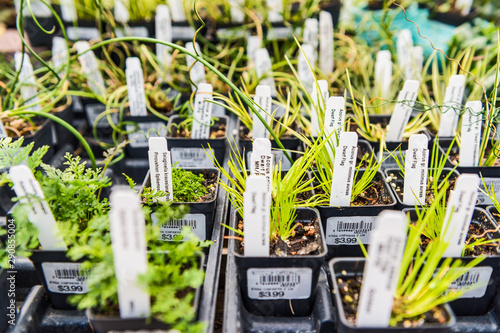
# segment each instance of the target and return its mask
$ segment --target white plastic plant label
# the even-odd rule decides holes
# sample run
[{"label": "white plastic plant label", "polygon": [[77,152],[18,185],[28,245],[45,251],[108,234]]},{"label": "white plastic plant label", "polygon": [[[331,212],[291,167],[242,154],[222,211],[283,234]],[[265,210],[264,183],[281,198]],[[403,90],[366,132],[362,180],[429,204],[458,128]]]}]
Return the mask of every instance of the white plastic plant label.
[{"label": "white plastic plant label", "polygon": [[272,23],[279,23],[283,21],[283,5],[282,0],[266,0],[266,1],[268,8],[268,20]]},{"label": "white plastic plant label", "polygon": [[146,237],[145,222],[138,195],[128,187],[115,187],[110,196],[110,231],[113,253],[115,274],[117,279],[118,289],[118,297],[120,313],[120,318],[131,318],[148,317],[150,313],[150,295],[140,287],[138,283],[138,276],[147,273],[148,265],[146,241]]},{"label": "white plastic plant label", "polygon": [[303,40],[303,45],[308,45],[312,46],[314,55],[315,57],[316,55],[319,43],[319,23],[318,19],[312,18],[307,18],[304,23]]},{"label": "white plastic plant label", "polygon": [[148,154],[150,173],[151,188],[156,191],[162,191],[166,192],[166,196],[163,198],[159,198],[160,201],[168,201],[173,200],[172,170],[170,153],[167,147],[167,140],[163,137],[151,137],[149,140],[149,149]]},{"label": "white plastic plant label", "polygon": [[[206,240],[206,218],[204,214],[187,214],[181,219],[174,219],[170,221],[162,223],[160,227],[160,235],[159,240],[166,241],[185,241],[181,233],[183,228],[189,228],[193,234],[197,236],[201,240]],[[154,212],[151,216],[154,224],[158,224],[158,220],[157,216]]]},{"label": "white plastic plant label", "polygon": [[[314,137],[318,137],[321,132],[321,127],[318,119],[324,119],[325,105],[329,97],[328,84],[327,80],[318,80],[317,84],[313,83],[313,88],[311,96],[312,101],[311,112],[311,135]],[[319,85],[319,93],[317,91]]]},{"label": "white plastic plant label", "polygon": [[311,71],[310,66],[315,69],[315,51],[312,45],[308,44],[302,45],[302,50],[299,50],[298,55],[298,71],[299,79],[304,85],[307,90],[310,91],[315,83],[315,74]]},{"label": "white plastic plant label", "polygon": [[213,100],[212,95],[213,89],[210,84],[200,83],[197,91],[195,97],[193,115],[193,121],[191,137],[193,139],[209,139],[211,118],[212,114],[213,103],[209,102]]},{"label": "white plastic plant label", "polygon": [[415,206],[416,204],[421,205],[425,205],[427,184],[427,176],[429,153],[427,136],[423,134],[415,134],[410,137],[408,150],[406,151],[405,166],[404,188],[403,197],[403,204],[408,205]]},{"label": "white plastic plant label", "polygon": [[80,269],[81,263],[57,262],[45,262],[41,264],[48,290],[53,293],[70,294],[84,294],[88,292],[88,288],[86,283],[88,272]]},{"label": "white plastic plant label", "polygon": [[74,44],[79,54],[78,58],[81,64],[83,70],[87,78],[88,84],[91,90],[95,95],[104,97],[106,90],[103,77],[98,67],[98,63],[94,53],[90,48],[90,44],[86,41],[79,41]]},{"label": "white plastic plant label", "polygon": [[126,75],[126,80],[128,92],[130,113],[133,116],[147,116],[146,103],[146,99],[144,85],[144,79],[142,67],[139,58],[135,57],[128,57],[126,60],[126,67],[125,71]]},{"label": "white plastic plant label", "polygon": [[330,143],[335,148],[338,144],[338,140],[344,132],[345,114],[345,101],[344,97],[337,96],[333,96],[327,99],[326,105],[324,123],[324,132],[325,137],[329,137]]},{"label": "white plastic plant label", "polygon": [[94,27],[77,27],[69,26],[68,25],[66,33],[67,32],[68,39],[73,41],[80,40],[87,40],[98,39],[100,35],[98,29]]},{"label": "white plastic plant label", "polygon": [[375,216],[343,216],[341,217],[331,217],[327,219],[327,226],[325,232],[327,245],[342,245],[359,246],[358,238],[362,244],[369,244],[369,239],[371,231],[374,229],[376,220]]},{"label": "white plastic plant label", "polygon": [[16,71],[20,71],[19,78],[19,82],[24,83],[21,87],[21,93],[26,105],[35,104],[31,108],[31,110],[39,110],[42,108],[38,102],[39,100],[37,95],[38,93],[36,86],[35,77],[33,72],[33,68],[28,54],[26,53],[16,52],[14,56],[15,64]]},{"label": "white plastic plant label", "polygon": [[322,72],[326,74],[331,73],[334,67],[334,49],[333,22],[331,14],[325,11],[321,11],[319,15],[319,28],[320,32],[319,47],[319,66]]},{"label": "white plastic plant label", "polygon": [[330,206],[334,206],[345,207],[350,206],[352,189],[354,180],[356,162],[358,147],[358,135],[354,132],[345,132],[340,136],[339,145],[336,150],[331,189]]},{"label": "white plastic plant label", "polygon": [[407,80],[421,80],[421,75],[423,68],[423,63],[424,59],[423,48],[420,46],[416,46],[411,48],[410,53],[410,57],[407,64],[404,69]]},{"label": "white plastic plant label", "polygon": [[65,39],[61,37],[54,37],[52,41],[53,45],[52,46],[52,61],[55,69],[58,74],[62,76],[64,75],[64,66],[68,59],[68,51]]},{"label": "white plastic plant label", "polygon": [[390,93],[390,87],[392,79],[392,70],[393,64],[391,60],[391,54],[389,50],[378,51],[376,56],[375,71],[375,86],[377,91],[377,95],[384,99],[388,99],[391,98]]},{"label": "white plastic plant label", "polygon": [[[206,81],[205,67],[201,62],[195,61],[197,60],[186,53],[186,59],[187,65],[190,70],[190,77],[194,84],[192,84],[192,90],[195,90],[201,83],[205,83]],[[201,51],[198,43],[193,44],[192,42],[188,42],[185,47],[190,53],[195,54],[201,55]]]},{"label": "white plastic plant label", "polygon": [[270,193],[272,189],[272,178],[273,156],[271,150],[271,143],[269,139],[265,138],[259,138],[254,140],[253,145],[253,149],[250,156],[251,166],[250,170],[252,175],[261,176],[265,176],[267,183],[267,189]]},{"label": "white plastic plant label", "polygon": [[123,23],[127,23],[130,19],[130,15],[128,10],[129,6],[129,0],[114,0],[114,17],[117,22]]},{"label": "white plastic plant label", "polygon": [[38,230],[38,238],[43,250],[55,250],[66,251],[67,249],[62,238],[59,234],[55,219],[49,206],[45,200],[45,196],[38,182],[34,177],[32,171],[25,165],[12,166],[9,173],[13,184],[13,188],[21,204],[25,204],[31,209],[28,209],[28,219]]},{"label": "white plastic plant label", "polygon": [[[155,25],[156,35],[156,39],[165,42],[172,42],[172,21],[169,7],[166,5],[158,5],[157,7]],[[156,43],[156,55],[160,62],[164,65],[169,65],[171,60],[170,53],[170,47]]]},{"label": "white plastic plant label", "polygon": [[415,80],[407,80],[404,85],[398,96],[398,101],[391,116],[386,137],[386,142],[398,142],[402,141],[404,132],[410,118],[418,93],[420,82]]},{"label": "white plastic plant label", "polygon": [[482,114],[482,101],[472,101],[465,104],[465,111],[462,117],[461,137],[460,158],[460,166],[464,166],[473,167],[478,166],[479,162],[480,146],[481,142]]},{"label": "white plastic plant label", "polygon": [[477,174],[461,174],[457,179],[454,190],[451,193],[448,201],[447,208],[441,232],[442,238],[449,244],[443,256],[444,257],[461,257],[465,245],[465,241],[476,203],[478,194],[478,188],[481,180]]},{"label": "white plastic plant label", "polygon": [[282,299],[286,300],[293,299],[306,299],[310,297],[311,293],[312,269],[308,267],[302,268],[297,268],[291,267],[289,268],[252,268],[247,270],[248,295],[250,299],[265,300],[273,300]]},{"label": "white plastic plant label", "polygon": [[259,48],[255,53],[255,68],[257,76],[260,80],[260,85],[268,85],[271,89],[271,94],[273,97],[276,96],[276,88],[274,79],[273,75],[271,58],[267,49],[265,48]]},{"label": "white plastic plant label", "polygon": [[172,13],[172,17],[173,21],[178,22],[186,22],[187,20],[184,9],[183,0],[169,0],[168,3],[170,7]]},{"label": "white plastic plant label", "polygon": [[[254,99],[255,106],[261,117],[265,120],[267,124],[270,124],[271,115],[272,109],[271,110],[272,105],[271,88],[266,85],[258,85],[256,89],[256,93]],[[252,117],[253,123],[252,132],[252,136],[254,139],[261,138],[268,138],[269,134],[268,130],[255,113],[254,113]]]},{"label": "white plastic plant label", "polygon": [[478,191],[478,199],[477,204],[486,205],[493,205],[493,202],[487,194],[482,191],[486,191],[486,187],[490,192],[493,187],[495,194],[495,196],[498,201],[500,201],[500,178],[496,178],[484,177],[481,179],[480,186],[480,191]]},{"label": "white plastic plant label", "polygon": [[410,66],[410,60],[411,50],[413,46],[413,41],[411,31],[407,29],[403,29],[398,33],[397,40],[397,48],[398,62],[399,66],[403,69],[408,66]]},{"label": "white plastic plant label", "polygon": [[76,9],[74,0],[61,0],[60,2],[60,6],[62,18],[65,22],[73,22],[77,20],[77,11]]},{"label": "white plastic plant label", "polygon": [[166,125],[162,122],[146,122],[142,123],[137,123],[138,127],[136,131],[132,132],[134,130],[135,126],[131,124],[126,125],[126,130],[131,133],[128,135],[128,139],[132,141],[129,145],[133,148],[145,148],[149,146],[149,142],[148,141],[149,137],[163,137],[167,134],[167,130]]},{"label": "white plastic plant label", "polygon": [[459,117],[460,110],[462,107],[462,101],[464,92],[465,82],[465,75],[454,75],[450,77],[448,86],[446,89],[444,101],[445,106],[442,111],[438,133],[438,137],[450,137],[454,136],[458,121]]},{"label": "white plastic plant label", "polygon": [[244,213],[244,255],[255,257],[269,257],[270,220],[271,195],[268,189],[268,182],[265,176],[251,175],[247,177],[245,191],[243,195]]},{"label": "white plastic plant label", "polygon": [[177,162],[180,167],[192,167],[201,168],[210,167],[214,167],[213,163],[203,148],[191,148],[173,147],[171,150],[172,161]]},{"label": "white plastic plant label", "polygon": [[243,23],[245,16],[243,11],[244,5],[244,1],[242,0],[229,0],[231,19],[232,23]]},{"label": "white plastic plant label", "polygon": [[473,0],[457,0],[455,3],[455,8],[459,10],[460,10],[461,15],[465,16],[469,15],[473,4]]},{"label": "white plastic plant label", "polygon": [[369,259],[366,260],[363,275],[363,282],[360,292],[356,323],[357,327],[388,327],[394,299],[394,295],[397,285],[406,238],[407,228],[407,220],[404,212],[386,210],[379,214],[376,220],[376,228],[371,232],[370,241],[370,246],[368,255]]},{"label": "white plastic plant label", "polygon": [[257,36],[248,36],[247,39],[247,56],[250,61],[251,64],[256,64],[257,52],[261,47],[262,43],[261,37]]},{"label": "white plastic plant label", "polygon": [[[446,293],[453,291],[466,291],[459,299],[468,298],[479,298],[484,296],[486,292],[493,270],[492,266],[478,266],[472,268],[452,283]],[[462,268],[455,268],[455,270],[465,270]]]}]

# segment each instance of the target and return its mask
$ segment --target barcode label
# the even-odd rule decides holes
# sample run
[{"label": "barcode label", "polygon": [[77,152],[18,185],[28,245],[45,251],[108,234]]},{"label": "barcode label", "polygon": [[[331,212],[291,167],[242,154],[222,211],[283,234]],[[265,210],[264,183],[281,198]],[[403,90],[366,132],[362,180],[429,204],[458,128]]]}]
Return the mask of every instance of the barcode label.
[{"label": "barcode label", "polygon": [[449,288],[447,292],[454,291],[460,291],[464,290],[466,291],[461,298],[479,298],[484,296],[490,280],[492,274],[493,268],[489,266],[482,266],[478,267],[474,267],[454,281]]},{"label": "barcode label", "polygon": [[172,163],[178,162],[180,167],[195,167],[200,168],[209,167],[213,167],[213,164],[210,159],[206,152],[201,148],[179,148],[175,147],[171,149],[172,159]]},{"label": "barcode label", "polygon": [[91,27],[67,27],[66,30],[68,38],[68,39],[73,40],[87,40],[98,39],[99,37],[99,31],[97,28]]},{"label": "barcode label", "polygon": [[189,26],[177,26],[173,25],[172,28],[172,39],[173,41],[180,40],[191,40],[194,36],[195,32],[194,28],[193,28]]},{"label": "barcode label", "polygon": [[[138,128],[135,132],[128,135],[128,139],[131,140],[130,147],[135,148],[144,148],[149,146],[148,138],[153,137],[163,137],[167,134],[166,125],[161,122],[148,122],[146,123],[138,123]],[[134,125],[126,125],[126,130],[129,132],[133,131],[135,127]]]},{"label": "barcode label", "polygon": [[[93,126],[97,118],[102,112],[106,111],[106,106],[103,104],[87,104],[85,107],[85,111],[87,115],[87,119],[89,123],[90,126]],[[109,122],[108,121],[107,116],[103,116],[99,121],[97,125],[98,128],[109,128],[110,126]],[[114,124],[118,123],[118,114],[116,113],[111,113],[110,115],[112,120]]]},{"label": "barcode label", "polygon": [[48,290],[55,293],[70,294],[82,294],[87,293],[88,290],[86,282],[89,272],[80,269],[81,263],[68,263],[46,262],[42,264],[42,268]]},{"label": "barcode label", "polygon": [[[187,214],[181,219],[175,219],[165,223],[161,224],[160,235],[159,240],[168,241],[182,241],[181,231],[183,227],[187,227],[191,228],[192,232],[201,240],[206,240],[206,218],[204,214]],[[158,225],[159,221],[155,213],[152,214],[153,223]]]},{"label": "barcode label", "polygon": [[304,299],[309,298],[311,294],[312,272],[312,268],[286,268],[282,269],[276,268],[255,268],[247,270],[248,290],[248,294],[251,299],[269,300],[278,299]]},{"label": "barcode label", "polygon": [[328,245],[359,245],[358,237],[363,244],[368,244],[370,232],[374,229],[376,217],[367,216],[354,216],[352,217],[331,217],[327,219],[326,241]]},{"label": "barcode label", "polygon": [[[500,200],[500,179],[498,178],[484,178],[484,181],[488,189],[488,191],[491,191],[492,186],[493,187],[497,200]],[[478,197],[477,204],[484,205],[491,205],[493,204],[492,200],[488,197],[489,196],[481,191],[481,190],[485,191],[486,190],[482,180],[481,179],[480,186],[480,191],[478,191]]]}]

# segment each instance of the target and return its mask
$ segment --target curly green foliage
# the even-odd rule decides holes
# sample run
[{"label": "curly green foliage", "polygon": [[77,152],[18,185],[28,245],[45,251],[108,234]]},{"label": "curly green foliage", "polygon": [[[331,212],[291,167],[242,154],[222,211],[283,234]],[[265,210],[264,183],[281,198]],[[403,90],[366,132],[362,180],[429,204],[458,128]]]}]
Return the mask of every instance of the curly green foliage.
[{"label": "curly green foliage", "polygon": [[197,175],[192,172],[175,166],[172,170],[173,187],[174,197],[174,202],[199,202],[201,198],[208,194],[205,184],[205,179],[202,174]]}]

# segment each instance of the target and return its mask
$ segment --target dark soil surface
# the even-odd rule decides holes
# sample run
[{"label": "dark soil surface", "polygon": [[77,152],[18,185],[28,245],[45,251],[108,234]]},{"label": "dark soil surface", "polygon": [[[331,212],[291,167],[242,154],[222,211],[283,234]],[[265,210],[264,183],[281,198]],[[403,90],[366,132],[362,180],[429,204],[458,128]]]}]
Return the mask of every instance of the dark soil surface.
[{"label": "dark soil surface", "polygon": [[208,192],[208,194],[202,197],[199,202],[209,202],[215,199],[216,198],[217,190],[217,174],[216,172],[212,170],[207,170],[205,169],[200,173],[204,175],[203,176],[205,180],[203,184],[206,188]]},{"label": "dark soil surface", "polygon": [[381,205],[387,205],[392,203],[392,199],[388,191],[384,185],[382,180],[375,179],[370,187],[358,196],[351,204],[351,206]]}]

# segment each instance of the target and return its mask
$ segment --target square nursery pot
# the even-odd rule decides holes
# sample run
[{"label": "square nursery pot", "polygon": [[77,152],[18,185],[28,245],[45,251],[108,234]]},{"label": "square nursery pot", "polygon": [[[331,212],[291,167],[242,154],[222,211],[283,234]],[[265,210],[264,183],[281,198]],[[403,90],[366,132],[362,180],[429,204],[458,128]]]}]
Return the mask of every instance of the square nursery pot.
[{"label": "square nursery pot", "polygon": [[[498,247],[494,248],[497,254],[493,255],[489,255],[480,263],[456,282],[455,286],[459,288],[477,283],[479,288],[467,293],[459,299],[449,303],[454,312],[458,316],[481,316],[487,314],[494,306],[496,296],[498,292],[497,288],[500,284],[500,255]],[[481,208],[475,208],[472,219],[471,225],[476,226],[481,226],[486,230],[492,230],[486,235],[490,239],[500,239],[500,233],[497,229],[497,223],[493,221],[487,211]],[[412,222],[416,221],[416,213],[415,209],[404,209],[403,211],[409,215]],[[470,256],[464,256],[456,259],[460,259],[464,263],[469,263],[476,257]]]},{"label": "square nursery pot", "polygon": [[[240,252],[241,240],[234,241],[235,247],[230,249],[234,256],[243,303],[247,311],[258,316],[293,317],[301,317],[310,315],[314,305],[319,274],[327,252],[324,235],[317,210],[309,208],[298,208],[295,223],[299,222],[305,225],[315,225],[319,235],[319,243],[318,254],[298,256],[283,256],[257,257],[245,256]],[[236,226],[239,216],[233,208],[232,225]]]},{"label": "square nursery pot", "polygon": [[401,333],[416,332],[443,333],[452,332],[452,329],[456,322],[456,318],[448,304],[444,304],[442,308],[448,320],[444,323],[425,323],[419,327],[415,327],[405,328],[401,326],[380,328],[359,328],[354,324],[347,320],[345,311],[342,303],[339,285],[339,278],[352,278],[363,274],[365,259],[356,259],[338,258],[330,261],[329,266],[333,288],[332,292],[334,293],[333,297],[335,301],[337,312],[337,333],[383,333],[388,332]]},{"label": "square nursery pot", "polygon": [[[121,332],[148,332],[152,331],[157,332],[163,332],[170,329],[169,325],[155,318],[148,319],[146,318],[122,318],[118,315],[102,315],[95,313],[93,309],[87,309],[86,313],[94,333]],[[198,313],[199,309],[201,292],[202,285],[195,290],[195,294],[192,305]],[[200,253],[199,267],[203,269],[203,264],[205,260],[205,254]]]},{"label": "square nursery pot", "polygon": [[[385,210],[394,210],[396,205],[396,199],[393,193],[389,188],[382,174],[379,170],[373,180],[378,186],[377,193],[383,196],[384,203],[377,205],[351,206],[347,207],[325,206],[320,206],[314,207],[319,211],[323,228],[325,232],[328,251],[327,259],[338,257],[363,257],[363,253],[359,245],[357,238],[361,240],[366,247],[369,242],[370,233],[374,226],[375,220],[379,213]],[[364,171],[362,168],[357,178],[359,179]]]},{"label": "square nursery pot", "polygon": [[[189,207],[189,212],[181,219],[172,221],[170,224],[162,223],[161,230],[161,240],[168,241],[173,241],[176,236],[180,234],[182,227],[187,226],[192,228],[193,233],[197,235],[202,240],[209,240],[212,238],[212,234],[219,187],[218,183],[220,175],[219,170],[214,168],[183,168],[184,170],[188,170],[198,175],[204,173],[208,175],[212,175],[215,179],[216,188],[213,199],[207,202],[175,202],[171,205],[176,206],[184,205]],[[150,172],[148,172],[142,186],[141,192],[146,187],[151,187]],[[208,247],[204,249],[208,251]]]},{"label": "square nursery pot", "polygon": [[223,137],[211,139],[194,139],[183,137],[178,137],[177,128],[174,126],[181,123],[186,119],[179,116],[172,116],[169,121],[167,127],[167,145],[171,153],[172,163],[178,162],[183,167],[209,168],[214,166],[209,156],[209,146],[211,147],[218,162],[222,165],[225,156],[226,148],[226,142],[229,120],[228,116],[215,116],[219,119],[210,127],[210,134],[221,131],[225,132]]},{"label": "square nursery pot", "polygon": [[[384,170],[384,174],[386,178],[386,183],[388,179],[388,183],[390,188],[397,200],[396,209],[401,210],[405,208],[413,208],[415,205],[407,205],[403,203],[404,181],[405,181],[401,174],[401,170],[398,168],[389,168]],[[448,180],[454,181],[458,178],[459,174],[455,169],[450,176]],[[440,178],[444,179],[453,168],[444,168]],[[428,173],[431,172],[432,169],[428,169]],[[453,187],[450,188],[453,189]]]},{"label": "square nursery pot", "polygon": [[[35,21],[31,16],[24,16],[24,29],[28,36],[31,46],[43,46],[52,47],[52,41],[54,34],[48,34],[41,30]],[[56,32],[59,27],[56,20],[51,13],[49,17],[35,17],[38,22],[45,30],[50,31],[56,26]]]}]

